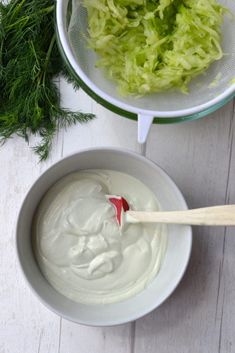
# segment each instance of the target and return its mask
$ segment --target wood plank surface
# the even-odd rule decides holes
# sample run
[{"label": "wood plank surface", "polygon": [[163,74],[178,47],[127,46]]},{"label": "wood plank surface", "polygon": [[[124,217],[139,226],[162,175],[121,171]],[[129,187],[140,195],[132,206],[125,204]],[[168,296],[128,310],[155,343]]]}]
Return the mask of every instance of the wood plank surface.
[{"label": "wood plank surface", "polygon": [[[159,353],[235,353],[235,262],[234,258],[235,240],[235,228],[195,227],[193,250],[189,268],[180,285],[169,299],[158,309],[134,323],[116,327],[102,328],[84,327],[61,319],[43,306],[28,288],[20,272],[16,258],[14,245],[16,217],[21,203],[32,182],[49,166],[60,158],[83,148],[98,146],[114,146],[136,150],[136,122],[117,116],[98,105],[82,92],[75,93],[72,88],[62,81],[63,105],[70,108],[94,112],[99,117],[90,123],[70,128],[57,136],[50,160],[40,165],[35,156],[20,138],[14,138],[0,149],[0,341],[0,353],[137,353]],[[182,191],[190,207],[199,207],[226,203],[235,203],[235,140],[233,136],[235,126],[234,107],[232,102],[207,118],[192,122],[168,126],[152,126],[146,155],[164,168],[175,181]]]},{"label": "wood plank surface", "polygon": [[[226,229],[224,235],[223,254],[223,258],[221,262],[220,274],[219,297],[219,301],[221,310],[218,319],[220,327],[219,340],[219,347],[218,351],[221,352],[231,353],[235,352],[235,255],[234,257],[235,249],[235,229],[231,227]],[[235,130],[235,109],[233,112],[233,119],[230,134],[231,147],[230,154],[230,162],[228,172],[228,181],[226,193],[226,201],[229,203],[235,203],[235,140],[234,136]]]},{"label": "wood plank surface", "polygon": [[[221,319],[223,308],[223,300],[220,300],[221,282],[222,275],[221,270],[225,255],[224,246],[225,229],[221,227],[194,227],[194,239],[192,255],[188,270],[181,284],[168,301],[150,315],[136,322],[135,339],[135,352],[139,353],[145,350],[149,353],[159,352],[164,353],[214,352],[227,352],[226,348],[222,348],[220,342]],[[162,149],[152,149],[155,130],[157,136],[157,126],[153,129],[150,142],[151,146],[150,155],[163,166],[175,180],[183,192],[190,207],[196,207],[223,204],[227,199],[229,176],[231,179],[231,167],[230,169],[233,128],[233,104],[231,103],[213,115],[202,120],[177,126],[174,133],[166,144],[168,127],[163,131],[164,136],[158,134]],[[230,297],[230,305],[235,303],[235,298]],[[231,231],[235,236],[235,230],[231,227]],[[235,203],[234,197],[229,201]],[[235,322],[233,317],[233,328]]]},{"label": "wood plank surface", "polygon": [[31,185],[48,165],[60,158],[60,138],[58,138],[50,160],[44,164],[39,164],[38,160],[22,139],[15,137],[0,149],[0,256],[0,353],[28,353],[41,352],[54,353],[58,350],[59,338],[60,318],[46,309],[31,292],[26,284],[19,267],[15,252],[15,233],[16,221],[20,206],[26,193]]}]

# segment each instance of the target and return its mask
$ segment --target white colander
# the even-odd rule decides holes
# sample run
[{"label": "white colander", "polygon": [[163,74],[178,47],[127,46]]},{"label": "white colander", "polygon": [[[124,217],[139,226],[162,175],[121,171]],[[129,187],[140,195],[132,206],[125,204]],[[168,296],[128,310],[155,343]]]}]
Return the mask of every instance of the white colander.
[{"label": "white colander", "polygon": [[[82,0],[57,0],[56,17],[58,40],[64,58],[73,75],[78,81],[83,89],[98,102],[102,104],[109,109],[124,116],[132,118],[138,118],[138,140],[141,144],[145,143],[148,133],[150,127],[154,118],[161,123],[169,123],[195,119],[205,115],[217,109],[233,97],[235,90],[235,21],[227,16],[225,18],[222,30],[223,35],[222,42],[222,47],[225,54],[223,58],[210,66],[205,75],[200,75],[192,81],[189,87],[190,93],[186,95],[179,92],[168,92],[152,94],[141,98],[123,97],[118,94],[115,83],[105,77],[102,70],[96,68],[97,57],[93,50],[89,49],[87,45],[87,16],[86,11],[82,5]],[[235,0],[220,0],[220,3],[229,8],[235,16]],[[216,78],[220,77],[216,85],[210,85]]]}]

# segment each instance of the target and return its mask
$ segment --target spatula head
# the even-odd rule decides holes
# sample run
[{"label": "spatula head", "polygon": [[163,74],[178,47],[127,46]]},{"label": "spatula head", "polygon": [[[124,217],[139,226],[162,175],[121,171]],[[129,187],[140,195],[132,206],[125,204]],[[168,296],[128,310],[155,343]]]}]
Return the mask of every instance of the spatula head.
[{"label": "spatula head", "polygon": [[110,203],[114,206],[116,215],[116,218],[119,225],[121,226],[122,214],[124,212],[128,211],[129,209],[129,205],[126,199],[120,196],[111,195],[107,195],[107,197]]}]

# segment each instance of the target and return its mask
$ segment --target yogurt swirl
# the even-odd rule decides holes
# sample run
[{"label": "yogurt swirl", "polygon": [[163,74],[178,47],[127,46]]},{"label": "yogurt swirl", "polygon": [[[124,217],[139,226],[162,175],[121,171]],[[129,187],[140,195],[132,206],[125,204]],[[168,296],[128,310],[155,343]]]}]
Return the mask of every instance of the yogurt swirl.
[{"label": "yogurt swirl", "polygon": [[158,210],[159,206],[154,194],[140,181],[126,174],[115,171],[103,170],[88,170],[74,173],[63,178],[52,187],[46,194],[40,204],[35,217],[33,226],[35,255],[42,272],[52,286],[58,291],[67,297],[77,302],[95,304],[118,302],[135,295],[145,288],[156,275],[160,267],[165,252],[166,242],[166,234],[165,227],[158,225],[126,224],[121,228],[116,221],[114,208],[106,198],[106,194],[115,194],[125,196],[132,210],[140,210],[151,211]]}]

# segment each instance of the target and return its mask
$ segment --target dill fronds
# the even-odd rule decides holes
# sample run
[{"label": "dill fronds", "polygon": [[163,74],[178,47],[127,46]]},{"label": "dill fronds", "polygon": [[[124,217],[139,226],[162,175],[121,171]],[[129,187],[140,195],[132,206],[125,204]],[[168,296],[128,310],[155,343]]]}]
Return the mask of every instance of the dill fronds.
[{"label": "dill fronds", "polygon": [[31,134],[42,136],[40,144],[34,147],[35,152],[39,154],[40,160],[46,159],[50,151],[53,138],[58,128],[69,126],[78,122],[82,123],[92,119],[95,115],[78,112],[72,112],[60,107],[60,95],[53,78],[57,77],[62,74],[71,80],[65,68],[57,46],[54,27],[54,14],[55,0],[12,0],[7,4],[0,3],[0,142],[3,142],[14,134],[22,136],[27,142]]}]

